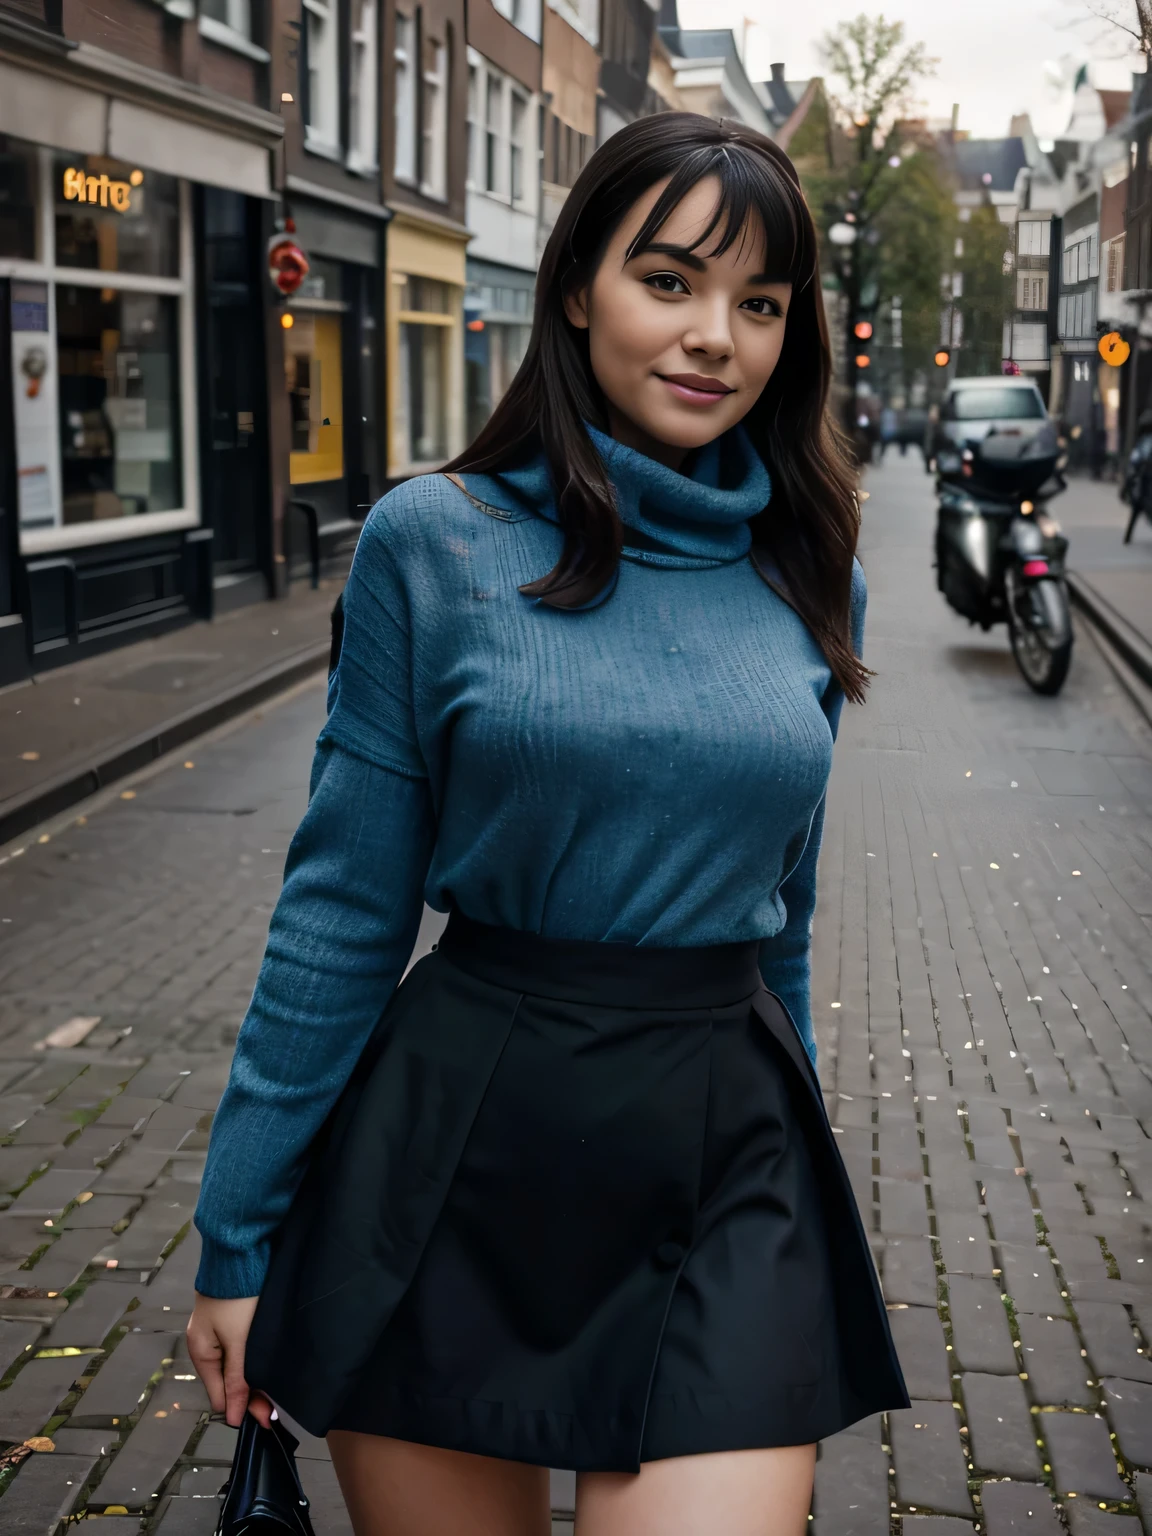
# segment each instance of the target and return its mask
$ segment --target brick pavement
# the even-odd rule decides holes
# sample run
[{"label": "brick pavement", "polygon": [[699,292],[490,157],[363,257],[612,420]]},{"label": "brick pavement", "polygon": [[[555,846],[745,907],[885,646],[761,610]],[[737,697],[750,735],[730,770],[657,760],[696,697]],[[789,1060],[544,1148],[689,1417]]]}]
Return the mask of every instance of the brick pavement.
[{"label": "brick pavement", "polygon": [[[828,1103],[872,1240],[916,1406],[825,1442],[819,1463],[812,1529],[823,1536],[949,1536],[964,1532],[1137,1536],[1152,1536],[1152,1229],[1144,1196],[1152,1184],[1152,736],[1089,645],[1080,645],[1065,695],[1052,702],[1027,693],[998,634],[983,638],[947,612],[931,585],[929,483],[909,459],[873,472],[864,549],[872,596],[867,659],[880,671],[868,709],[847,711],[831,796],[814,955],[814,1002]],[[288,839],[300,815],[323,689],[314,684],[187,753],[193,768],[169,767],[0,865],[0,1443],[47,1433],[56,1447],[0,1474],[0,1530],[48,1533],[70,1516],[104,1512],[103,1535],[208,1536],[233,1434],[208,1418],[182,1343],[198,1242],[189,1222],[213,1109],[255,973]],[[304,1437],[300,1459],[321,1536],[350,1530],[323,1444]],[[77,1018],[78,1044],[38,1048],[51,1032]],[[571,1506],[571,1478],[556,1478],[554,1503]]]}]

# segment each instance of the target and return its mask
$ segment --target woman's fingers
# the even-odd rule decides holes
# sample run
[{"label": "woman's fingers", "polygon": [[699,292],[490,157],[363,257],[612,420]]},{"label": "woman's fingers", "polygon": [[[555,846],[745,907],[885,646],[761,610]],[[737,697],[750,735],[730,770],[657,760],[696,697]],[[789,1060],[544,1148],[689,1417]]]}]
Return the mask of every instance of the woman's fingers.
[{"label": "woman's fingers", "polygon": [[[197,1293],[193,1313],[186,1330],[190,1358],[207,1391],[212,1411],[223,1414],[228,1425],[239,1427],[249,1403],[250,1391],[244,1375],[245,1345],[258,1298],[210,1298]],[[258,1400],[265,1405],[263,1414],[256,1412],[255,1416],[266,1425],[272,1405],[258,1393]]]},{"label": "woman's fingers", "polygon": [[224,1413],[226,1405],[223,1365],[224,1355],[223,1347],[215,1332],[198,1313],[194,1312],[186,1328],[187,1347],[190,1359],[207,1392],[212,1413]]}]

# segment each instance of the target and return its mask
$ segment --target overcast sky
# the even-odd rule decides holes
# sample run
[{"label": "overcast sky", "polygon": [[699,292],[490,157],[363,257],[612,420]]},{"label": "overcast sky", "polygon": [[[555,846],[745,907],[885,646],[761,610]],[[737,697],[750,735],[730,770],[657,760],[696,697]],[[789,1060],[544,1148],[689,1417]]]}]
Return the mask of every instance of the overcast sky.
[{"label": "overcast sky", "polygon": [[[813,45],[824,31],[864,10],[904,21],[908,40],[922,41],[939,61],[935,77],[924,82],[922,107],[933,117],[950,117],[953,102],[960,103],[960,125],[976,137],[1006,135],[1013,112],[1030,111],[1039,137],[1058,135],[1067,123],[1070,99],[1069,82],[1082,62],[1090,62],[1093,83],[1101,87],[1128,88],[1135,55],[1125,53],[1123,34],[1091,17],[1092,0],[870,0],[679,0],[679,19],[684,27],[731,26],[739,35],[744,17],[749,16],[746,63],[754,79],[767,77],[771,61],[784,61],[789,79],[805,78],[822,70]],[[1118,15],[1135,10],[1133,0],[1095,0],[1114,4]]]}]

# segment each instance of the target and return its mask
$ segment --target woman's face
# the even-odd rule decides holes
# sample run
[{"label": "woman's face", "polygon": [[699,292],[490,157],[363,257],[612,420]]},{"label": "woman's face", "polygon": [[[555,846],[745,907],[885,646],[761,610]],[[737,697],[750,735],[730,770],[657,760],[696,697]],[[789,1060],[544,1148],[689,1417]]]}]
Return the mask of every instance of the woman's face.
[{"label": "woman's face", "polygon": [[611,433],[616,439],[676,469],[689,451],[713,440],[742,419],[761,394],[780,357],[792,284],[766,280],[767,255],[762,228],[749,226],[720,257],[707,256],[715,237],[692,249],[710,221],[720,193],[719,179],[706,177],[687,194],[659,232],[657,245],[626,261],[626,252],[667,182],[657,183],[635,204],[616,231],[590,284],[565,299],[568,321],[588,330],[591,366],[607,403]]}]

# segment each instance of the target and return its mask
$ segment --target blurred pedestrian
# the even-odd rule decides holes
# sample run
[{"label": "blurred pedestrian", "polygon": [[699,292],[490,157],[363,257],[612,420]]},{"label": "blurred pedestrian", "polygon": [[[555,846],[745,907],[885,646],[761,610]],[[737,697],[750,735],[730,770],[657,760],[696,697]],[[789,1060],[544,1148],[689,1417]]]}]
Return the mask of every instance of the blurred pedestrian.
[{"label": "blurred pedestrian", "polygon": [[899,426],[899,419],[896,411],[891,404],[885,404],[880,414],[879,423],[879,434],[880,460],[883,461],[888,446],[896,440]]},{"label": "blurred pedestrian", "polygon": [[[842,702],[864,696],[857,493],[824,417],[830,374],[813,224],[786,155],[754,130],[674,112],[630,123],[598,149],[563,208],[541,262],[535,327],[523,366],[478,439],[453,465],[391,491],[365,524],[345,593],[342,634],[305,818],[294,838],[263,964],[213,1128],[196,1220],[204,1245],[188,1347],[216,1412],[269,1416],[273,1402],[328,1442],[357,1536],[436,1536],[452,1530],[547,1536],[549,1466],[578,1470],[581,1536],[667,1531],[702,1536],[800,1536],[807,1528],[817,1442],[865,1416],[908,1405],[869,1249],[814,1074],[808,955],[825,787]],[[401,979],[420,925],[423,897],[450,917],[439,947]]]}]

